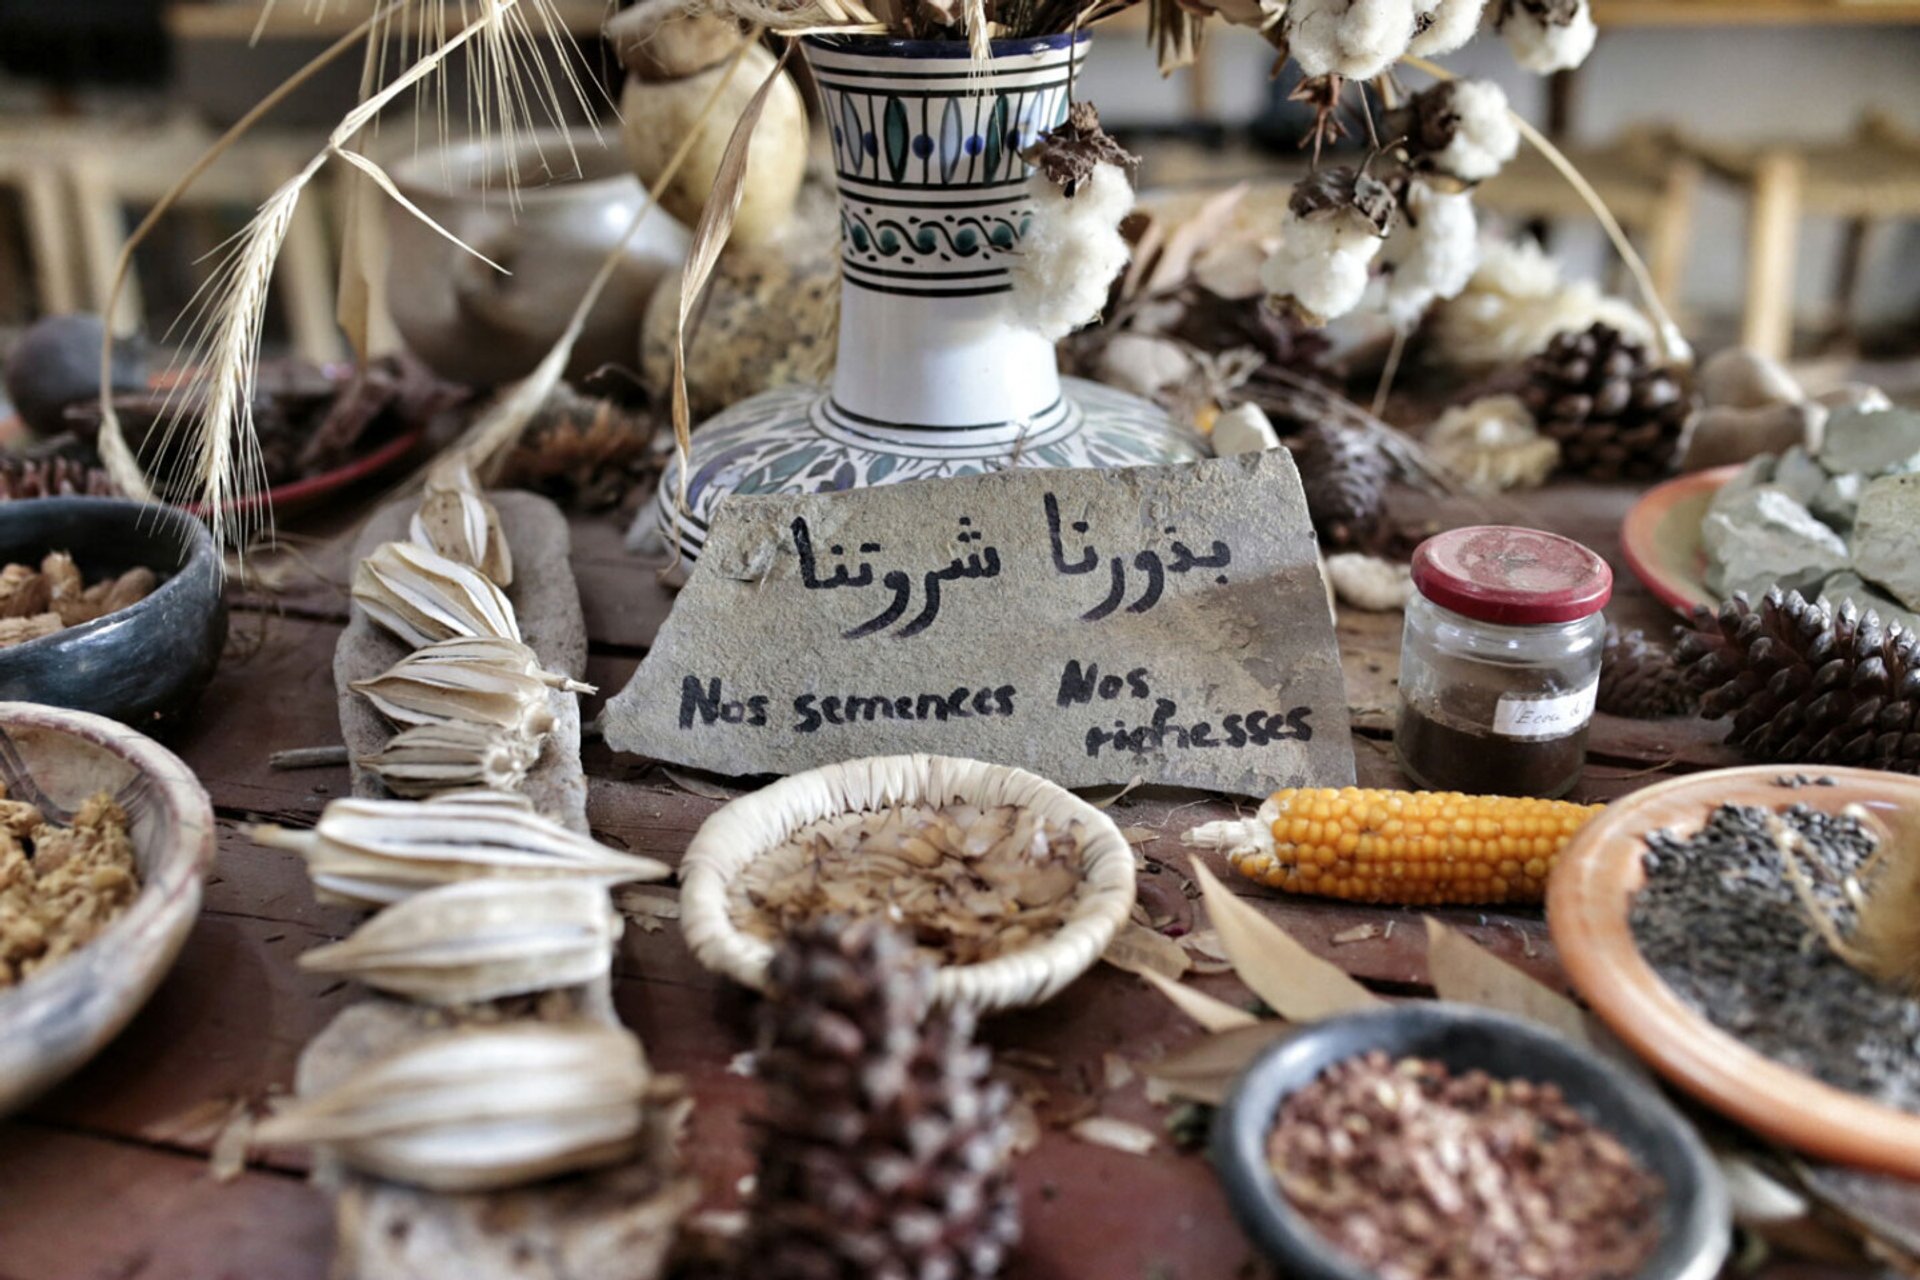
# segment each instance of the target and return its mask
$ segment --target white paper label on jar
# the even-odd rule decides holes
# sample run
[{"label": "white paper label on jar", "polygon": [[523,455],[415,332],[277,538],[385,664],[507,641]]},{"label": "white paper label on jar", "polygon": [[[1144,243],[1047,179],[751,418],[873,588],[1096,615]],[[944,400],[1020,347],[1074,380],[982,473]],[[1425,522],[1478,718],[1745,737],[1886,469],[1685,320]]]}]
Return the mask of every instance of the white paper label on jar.
[{"label": "white paper label on jar", "polygon": [[1495,709],[1493,732],[1499,736],[1524,739],[1538,739],[1560,737],[1577,731],[1590,720],[1596,704],[1598,677],[1594,681],[1576,691],[1545,697],[1528,697],[1511,694],[1501,695]]}]

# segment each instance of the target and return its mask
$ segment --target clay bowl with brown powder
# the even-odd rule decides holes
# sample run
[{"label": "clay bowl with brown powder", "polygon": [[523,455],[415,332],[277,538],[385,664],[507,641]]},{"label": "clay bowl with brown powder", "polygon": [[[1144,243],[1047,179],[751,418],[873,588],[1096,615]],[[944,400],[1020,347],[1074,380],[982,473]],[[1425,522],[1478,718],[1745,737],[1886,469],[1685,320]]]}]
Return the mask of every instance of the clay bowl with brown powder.
[{"label": "clay bowl with brown powder", "polygon": [[174,754],[126,726],[100,716],[29,703],[0,702],[0,779],[10,801],[31,804],[47,824],[78,830],[107,803],[124,816],[137,890],[96,931],[56,959],[26,966],[0,987],[0,1116],[15,1110],[85,1062],[124,1027],[167,973],[198,913],[204,880],[214,857],[214,824],[209,797],[191,772]]},{"label": "clay bowl with brown powder", "polygon": [[[1728,1252],[1731,1227],[1727,1193],[1701,1140],[1658,1092],[1592,1052],[1521,1019],[1461,1004],[1416,1002],[1305,1025],[1262,1052],[1246,1070],[1214,1120],[1210,1154],[1238,1221],[1281,1274],[1301,1280],[1378,1280],[1380,1276],[1424,1275],[1415,1259],[1444,1257],[1447,1250],[1416,1247],[1438,1233],[1453,1233],[1456,1266],[1436,1273],[1460,1276],[1458,1248],[1501,1230],[1493,1219],[1528,1197],[1585,1226],[1549,1247],[1557,1268],[1576,1257],[1633,1256],[1633,1266],[1587,1272],[1622,1280],[1712,1280]],[[1520,1170],[1552,1166],[1516,1156],[1499,1170],[1501,1192],[1484,1208],[1474,1199],[1489,1194],[1471,1157],[1460,1170],[1459,1147],[1477,1145],[1461,1126],[1478,1123],[1458,1101],[1435,1108],[1388,1099],[1376,1090],[1411,1091],[1417,1069],[1449,1090],[1478,1082],[1482,1106],[1517,1100],[1520,1081],[1539,1110],[1538,1142],[1581,1138],[1598,1159],[1575,1158],[1547,1185],[1530,1185]],[[1352,1228],[1354,1218],[1388,1242],[1376,1270],[1328,1237],[1320,1227]],[[1640,1238],[1586,1242],[1580,1237],[1609,1222],[1608,1204],[1616,1201]],[[1440,1181],[1467,1189],[1463,1204],[1424,1204],[1424,1192]],[[1420,1179],[1397,1192],[1386,1186],[1401,1170],[1426,1168]],[[1490,1130],[1481,1152],[1518,1151]],[[1316,1124],[1327,1142],[1288,1142]],[[1564,1185],[1589,1178],[1589,1165],[1605,1172],[1588,1187]],[[1522,1220],[1557,1220],[1522,1205]],[[1405,1224],[1414,1213],[1426,1224],[1407,1237]],[[1383,1118],[1367,1114],[1385,1102]]]}]

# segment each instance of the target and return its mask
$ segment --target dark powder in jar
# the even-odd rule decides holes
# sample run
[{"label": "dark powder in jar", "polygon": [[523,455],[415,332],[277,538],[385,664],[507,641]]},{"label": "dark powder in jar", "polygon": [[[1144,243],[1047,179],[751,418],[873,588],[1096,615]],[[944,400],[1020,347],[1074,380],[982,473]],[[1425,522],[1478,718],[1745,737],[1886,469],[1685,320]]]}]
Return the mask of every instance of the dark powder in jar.
[{"label": "dark powder in jar", "polygon": [[1556,798],[1571,790],[1582,772],[1589,729],[1584,723],[1576,732],[1549,738],[1519,738],[1496,734],[1492,729],[1500,691],[1453,686],[1434,698],[1405,698],[1395,733],[1395,746],[1404,770],[1423,788],[1485,794]]},{"label": "dark powder in jar", "polygon": [[1800,835],[1801,865],[1816,897],[1844,937],[1855,927],[1855,912],[1843,885],[1871,856],[1877,838],[1856,818],[1795,805],[1775,815],[1760,807],[1724,805],[1691,837],[1662,832],[1650,836],[1642,859],[1647,881],[1630,908],[1630,926],[1642,956],[1687,1006],[1763,1055],[1829,1084],[1908,1111],[1920,1112],[1920,1002],[1886,987],[1839,959],[1818,935],[1786,875],[1783,851],[1771,825],[1777,821]]},{"label": "dark powder in jar", "polygon": [[1486,1280],[1524,1276],[1531,1280],[1624,1280],[1637,1274],[1658,1243],[1663,1181],[1643,1167],[1619,1141],[1580,1115],[1555,1085],[1493,1078],[1478,1069],[1456,1076],[1438,1061],[1414,1058],[1394,1061],[1377,1051],[1334,1066],[1283,1103],[1268,1145],[1269,1161],[1281,1193],[1331,1245],[1387,1280]]}]

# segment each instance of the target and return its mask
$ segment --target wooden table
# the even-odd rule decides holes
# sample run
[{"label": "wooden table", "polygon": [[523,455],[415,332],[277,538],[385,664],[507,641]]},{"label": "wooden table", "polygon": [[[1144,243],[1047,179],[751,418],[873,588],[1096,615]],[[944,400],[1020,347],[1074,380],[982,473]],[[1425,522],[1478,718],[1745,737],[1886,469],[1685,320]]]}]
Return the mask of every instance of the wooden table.
[{"label": "wooden table", "polygon": [[[237,829],[254,818],[307,824],[348,785],[344,768],[273,773],[268,752],[339,741],[330,663],[345,614],[345,593],[323,583],[266,602],[237,600],[227,658],[193,718],[170,740],[211,792],[222,830],[204,911],[174,970],[130,1028],[91,1065],[0,1129],[0,1280],[317,1280],[327,1274],[333,1232],[327,1199],[306,1184],[302,1158],[266,1152],[230,1183],[213,1179],[207,1154],[234,1108],[288,1090],[300,1048],[361,991],[345,982],[296,970],[298,953],[347,932],[357,914],[316,904],[296,856],[252,846]],[[1163,1146],[1145,1158],[1080,1143],[1063,1126],[1094,1110],[1162,1129],[1166,1114],[1144,1101],[1138,1080],[1110,1093],[1103,1084],[1104,1055],[1147,1061],[1192,1038],[1195,1028],[1135,976],[1100,967],[1042,1010],[996,1018],[986,1032],[1003,1061],[1047,1089],[1042,1142],[1020,1162],[1027,1236],[1009,1275],[1138,1280],[1216,1280],[1259,1272],[1202,1158]],[[659,1069],[685,1074],[697,1103],[689,1154],[713,1207],[733,1206],[752,1158],[745,1116],[757,1087],[729,1065],[750,1043],[750,1000],[694,964],[671,923],[651,933],[631,924],[616,962],[616,1003]],[[646,565],[623,553],[612,522],[576,521],[573,557],[593,643],[588,676],[609,694],[623,685],[671,604]],[[1244,893],[1316,951],[1389,992],[1419,994],[1425,983],[1423,932],[1409,913],[1273,896],[1241,881]],[[717,801],[689,792],[650,763],[589,747],[590,817],[599,839],[674,862]],[[1532,496],[1417,514],[1458,523],[1496,519],[1555,527],[1608,554],[1619,575],[1613,614],[1626,625],[1665,627],[1666,615],[1623,569],[1615,533],[1632,491],[1563,485]],[[1715,728],[1689,722],[1650,724],[1600,718],[1582,795],[1608,799],[1672,773],[1730,763]],[[1398,784],[1388,745],[1400,616],[1347,613],[1340,628],[1362,782]],[[1141,893],[1155,911],[1191,919],[1179,832],[1232,806],[1194,794],[1135,794],[1112,809],[1117,822],[1164,833],[1142,850],[1166,868],[1143,878]],[[1484,945],[1552,982],[1561,977],[1539,913],[1442,912]],[[1367,941],[1336,945],[1333,937],[1363,922],[1399,922]],[[1839,1277],[1835,1271],[1776,1266],[1774,1280]],[[1246,998],[1231,977],[1202,980],[1217,995]]]}]

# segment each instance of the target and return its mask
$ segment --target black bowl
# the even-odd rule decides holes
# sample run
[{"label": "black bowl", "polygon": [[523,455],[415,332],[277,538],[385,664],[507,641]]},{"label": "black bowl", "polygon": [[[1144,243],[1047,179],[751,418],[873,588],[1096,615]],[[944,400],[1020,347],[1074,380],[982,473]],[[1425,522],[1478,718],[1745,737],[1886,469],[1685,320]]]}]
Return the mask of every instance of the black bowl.
[{"label": "black bowl", "polygon": [[141,729],[185,709],[213,677],[228,628],[220,560],[208,530],[195,518],[177,509],[112,498],[61,497],[0,502],[0,563],[38,564],[49,551],[69,552],[89,582],[139,566],[151,567],[163,580],[147,598],[97,620],[0,650],[0,700],[32,702],[99,713]]},{"label": "black bowl", "polygon": [[1420,1001],[1382,1011],[1348,1015],[1305,1026],[1262,1052],[1245,1071],[1213,1121],[1210,1154],[1241,1225],[1289,1280],[1374,1280],[1373,1273],[1333,1248],[1283,1198],[1267,1164],[1266,1146],[1275,1116],[1284,1099],[1337,1063],[1378,1048],[1393,1058],[1416,1056],[1436,1059],[1457,1073],[1477,1067],[1496,1077],[1558,1084],[1574,1107],[1621,1142],[1642,1164],[1665,1181],[1660,1244],[1636,1280],[1707,1280],[1717,1274],[1730,1242],[1729,1204],[1717,1168],[1693,1130],[1656,1091],[1586,1049],[1564,1042],[1535,1024],[1470,1006]]}]

